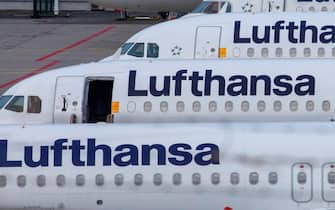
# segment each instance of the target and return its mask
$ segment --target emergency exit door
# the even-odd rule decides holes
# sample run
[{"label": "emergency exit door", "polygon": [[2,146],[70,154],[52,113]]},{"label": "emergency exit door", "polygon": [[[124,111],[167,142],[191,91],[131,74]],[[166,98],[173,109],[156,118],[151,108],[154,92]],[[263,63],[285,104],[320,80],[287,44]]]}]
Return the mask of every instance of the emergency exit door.
[{"label": "emergency exit door", "polygon": [[85,78],[78,76],[68,76],[64,77],[57,77],[55,96],[54,111],[54,123],[74,123],[78,122],[78,123],[82,122],[83,110],[82,106],[83,102],[84,89],[85,85]]},{"label": "emergency exit door", "polygon": [[220,38],[221,36],[221,27],[212,26],[208,26],[204,27],[198,27],[196,33],[195,54],[194,58],[199,59],[214,59],[219,57]]},{"label": "emergency exit door", "polygon": [[322,170],[322,197],[324,201],[329,202],[335,202],[335,163],[327,163],[323,165]]},{"label": "emergency exit door", "polygon": [[292,198],[295,202],[300,203],[304,203],[309,202],[312,200],[313,196],[313,172],[312,167],[310,164],[306,163],[297,163],[292,166],[292,179]]}]

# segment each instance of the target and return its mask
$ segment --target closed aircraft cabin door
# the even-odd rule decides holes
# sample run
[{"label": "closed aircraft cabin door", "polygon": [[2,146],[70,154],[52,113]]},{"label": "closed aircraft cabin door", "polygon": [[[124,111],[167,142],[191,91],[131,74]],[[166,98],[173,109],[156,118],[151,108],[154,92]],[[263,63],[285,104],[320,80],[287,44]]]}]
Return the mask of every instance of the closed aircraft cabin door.
[{"label": "closed aircraft cabin door", "polygon": [[221,27],[212,26],[204,27],[198,27],[196,33],[195,54],[194,58],[199,59],[215,59],[219,57],[220,38],[221,36]]},{"label": "closed aircraft cabin door", "polygon": [[329,202],[335,202],[335,163],[328,163],[324,165],[323,164],[322,175],[323,175],[322,180],[322,196],[324,201]]},{"label": "closed aircraft cabin door", "polygon": [[297,163],[292,166],[292,196],[293,200],[298,203],[306,203],[311,201],[313,197],[313,188],[312,167],[310,164],[306,163]]},{"label": "closed aircraft cabin door", "polygon": [[263,1],[263,9],[261,9],[265,12],[280,12],[284,11],[285,5],[285,4],[284,0],[267,0]]},{"label": "closed aircraft cabin door", "polygon": [[67,76],[65,77],[58,77],[57,79],[56,86],[54,110],[54,123],[82,123],[83,110],[82,106],[83,102],[83,98],[85,82],[85,78],[78,76]]}]

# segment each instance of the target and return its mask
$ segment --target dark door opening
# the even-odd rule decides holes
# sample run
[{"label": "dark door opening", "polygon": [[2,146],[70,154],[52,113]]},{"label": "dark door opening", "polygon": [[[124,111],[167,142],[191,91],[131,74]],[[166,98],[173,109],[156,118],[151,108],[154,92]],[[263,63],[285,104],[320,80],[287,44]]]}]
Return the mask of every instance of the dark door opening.
[{"label": "dark door opening", "polygon": [[87,116],[86,118],[88,123],[107,122],[111,122],[112,117],[111,108],[112,101],[113,85],[114,81],[112,80],[90,80],[88,84],[88,88],[87,109]]}]

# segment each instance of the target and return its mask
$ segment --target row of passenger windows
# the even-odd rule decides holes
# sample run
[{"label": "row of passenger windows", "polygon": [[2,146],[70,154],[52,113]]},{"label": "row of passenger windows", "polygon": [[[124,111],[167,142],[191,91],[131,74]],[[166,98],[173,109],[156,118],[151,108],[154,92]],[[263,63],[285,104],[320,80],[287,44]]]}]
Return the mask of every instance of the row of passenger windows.
[{"label": "row of passenger windows", "polygon": [[[319,9],[313,6],[311,6],[307,8],[304,10],[302,6],[301,8],[300,6],[296,8],[296,11],[300,12],[301,11],[308,11],[312,12],[319,11]],[[331,10],[335,11],[335,8],[324,6],[322,7],[321,7],[320,11],[324,12],[331,11],[333,11]]]},{"label": "row of passenger windows", "polygon": [[[255,172],[248,173],[248,185],[257,185],[262,181],[259,173]],[[269,185],[274,185],[278,184],[279,177],[277,172],[269,172],[267,177],[263,177]],[[300,171],[295,178],[297,183],[301,185],[306,185],[308,180],[306,172]],[[215,172],[210,175],[210,181],[212,185],[219,185],[223,181],[220,173]],[[230,173],[229,182],[232,185],[239,185],[241,180],[240,173],[236,172]],[[172,175],[172,185],[178,186],[183,184],[183,177],[181,173],[176,173]],[[138,173],[133,176],[132,181],[135,186],[141,186],[144,182],[144,178],[143,174]],[[202,183],[202,177],[200,173],[193,173],[191,176],[191,183],[196,186],[201,185]],[[160,172],[153,175],[152,180],[153,185],[158,186],[163,185],[163,176]],[[75,177],[75,185],[79,187],[84,186],[86,182],[86,178],[84,174],[80,174]],[[121,186],[125,184],[125,176],[122,174],[116,174],[114,177],[114,184],[117,186]],[[27,185],[27,177],[24,175],[20,175],[16,177],[17,186],[22,188]],[[55,180],[58,187],[63,187],[67,185],[67,181],[65,175],[58,175]],[[102,174],[97,174],[95,177],[95,186],[105,186],[105,176]],[[38,175],[36,178],[36,186],[41,187],[46,186],[47,182],[45,175]],[[327,175],[327,180],[328,184],[335,185],[335,171],[330,171]],[[7,186],[7,177],[3,175],[0,175],[0,188],[3,188]]]},{"label": "row of passenger windows", "polygon": [[[24,96],[12,96],[6,95],[0,97],[0,109],[2,109],[5,105],[5,109],[10,111],[17,112],[23,112],[24,110],[24,103],[25,99]],[[27,113],[41,113],[42,106],[42,102],[40,98],[37,96],[28,96],[27,105]]]},{"label": "row of passenger windows", "polygon": [[141,58],[145,57],[145,47],[147,47],[147,51],[146,49],[147,54],[146,57],[149,58],[158,58],[159,56],[159,46],[155,43],[146,43],[148,44],[142,43],[126,43],[121,46],[121,55],[125,55],[125,54],[136,57]]},{"label": "row of passenger windows", "polygon": [[[335,57],[335,48],[329,49],[329,51],[322,47],[317,48],[316,50],[309,48],[304,48],[299,51],[301,49],[298,49],[294,47],[288,49],[287,54],[288,55],[284,55],[284,51],[283,48],[275,48],[274,55],[279,58],[285,56],[291,57],[293,58],[298,56],[299,57],[311,57],[313,52],[317,57]],[[254,57],[261,57],[265,58],[270,57],[270,49],[268,48],[261,48],[259,52],[258,51],[257,53],[255,48],[249,47],[251,48],[247,48],[246,55],[251,58]],[[241,56],[241,52],[239,48],[234,48],[233,51],[233,56],[235,57],[239,57]],[[313,57],[315,57],[314,54]]]},{"label": "row of passenger windows", "polygon": [[[261,181],[259,173],[255,172],[251,172],[248,176],[248,185],[257,185]],[[267,176],[267,180],[268,184],[273,185],[277,185],[279,178],[277,172],[270,172]],[[240,173],[234,172],[230,174],[229,181],[231,185],[240,185]],[[222,181],[221,174],[216,172],[211,174],[210,180],[212,185],[219,185]],[[163,183],[163,175],[159,173],[153,174],[152,181],[153,185],[157,186],[161,186]],[[176,186],[182,185],[183,181],[182,174],[178,173],[172,174],[172,184]],[[304,172],[298,172],[296,179],[297,183],[304,186],[307,182],[307,174]],[[202,177],[200,173],[194,173],[191,177],[191,183],[196,186],[202,184]],[[143,185],[144,175],[139,173],[134,175],[133,179],[133,183],[135,186],[139,186]],[[114,177],[114,184],[117,186],[122,186],[125,182],[125,178],[123,174],[116,174]],[[46,186],[47,180],[45,175],[38,175],[36,179],[36,184],[38,187],[42,187]],[[75,179],[75,184],[80,187],[85,185],[86,179],[84,174],[78,174]],[[102,173],[95,176],[95,186],[101,186],[105,185],[105,177]],[[56,185],[59,187],[63,187],[67,184],[65,175],[58,175],[56,178]],[[17,187],[25,187],[27,184],[27,178],[23,175],[19,175],[17,178]],[[327,174],[328,178],[327,180],[329,184],[335,185],[335,172],[330,172]],[[0,175],[0,187],[2,188],[7,186],[7,177],[3,175]]]},{"label": "row of passenger windows", "polygon": [[[288,107],[290,111],[295,112],[300,110],[303,111],[313,112],[317,109],[314,101],[310,100],[305,102],[301,104],[297,101],[293,100],[288,103]],[[257,102],[256,107],[257,111],[262,112],[268,111],[274,110],[272,111],[278,112],[282,111],[285,105],[280,101],[275,101],[272,103],[268,103],[262,100]],[[215,112],[220,111],[218,108],[218,103],[215,101],[210,101],[209,103],[203,104],[199,101],[194,101],[192,104],[192,112],[200,112],[203,108],[203,110],[211,112]],[[235,105],[233,101],[226,101],[224,104],[224,111],[231,112],[235,110],[239,110],[243,112],[247,112],[251,110],[250,102],[246,101],[242,101],[241,103],[235,103]],[[327,112],[331,111],[331,104],[329,100],[324,100],[321,105],[322,111]],[[175,106],[176,112],[185,112],[185,103],[182,101],[178,101]],[[152,102],[146,101],[143,106],[143,112],[152,112],[153,108]],[[161,101],[159,106],[161,112],[168,112],[169,108],[169,103],[165,101]]]},{"label": "row of passenger windows", "polygon": [[[260,175],[256,172],[250,172],[249,175],[249,181],[248,181],[250,185],[255,185],[259,184],[260,180]],[[183,181],[183,177],[181,173],[176,173],[172,175],[172,184],[177,186],[182,185]],[[230,174],[230,181],[229,181],[231,185],[240,185],[240,173],[234,172]],[[275,172],[268,173],[267,182],[271,185],[276,185],[278,182],[278,174]],[[159,186],[163,184],[163,175],[159,173],[153,174],[152,181],[153,185]],[[211,184],[216,185],[221,184],[222,180],[220,173],[212,173],[210,178]],[[139,186],[143,185],[144,175],[139,173],[134,175],[133,179],[133,183],[135,186]],[[116,186],[120,186],[124,185],[125,181],[125,176],[122,174],[116,174],[114,177],[114,183]],[[191,177],[191,183],[194,185],[200,185],[202,182],[202,177],[200,173],[194,173]],[[36,184],[38,187],[42,187],[46,186],[47,182],[45,175],[38,175],[36,178]],[[27,177],[23,175],[18,175],[16,181],[18,187],[25,187],[27,184]],[[66,177],[63,175],[58,175],[55,180],[58,187],[63,187],[67,185]],[[105,185],[105,177],[102,173],[95,176],[95,186],[101,186]],[[75,177],[75,185],[79,186],[84,186],[86,181],[85,175],[80,174]],[[0,187],[7,187],[7,177],[3,175],[0,175]]]}]

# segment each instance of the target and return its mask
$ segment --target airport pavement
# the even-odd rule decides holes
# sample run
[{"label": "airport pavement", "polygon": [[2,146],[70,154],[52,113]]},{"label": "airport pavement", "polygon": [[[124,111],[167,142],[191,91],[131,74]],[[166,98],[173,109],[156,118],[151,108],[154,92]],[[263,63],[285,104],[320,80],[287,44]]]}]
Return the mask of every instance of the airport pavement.
[{"label": "airport pavement", "polygon": [[119,48],[122,43],[135,33],[159,21],[155,20],[141,20],[117,21],[118,15],[110,12],[83,12],[67,14],[71,17],[65,16],[54,18],[30,19],[29,13],[25,14],[10,16],[0,15],[0,94],[16,82],[21,79],[36,73],[60,67],[89,62],[96,61],[113,54]]}]

